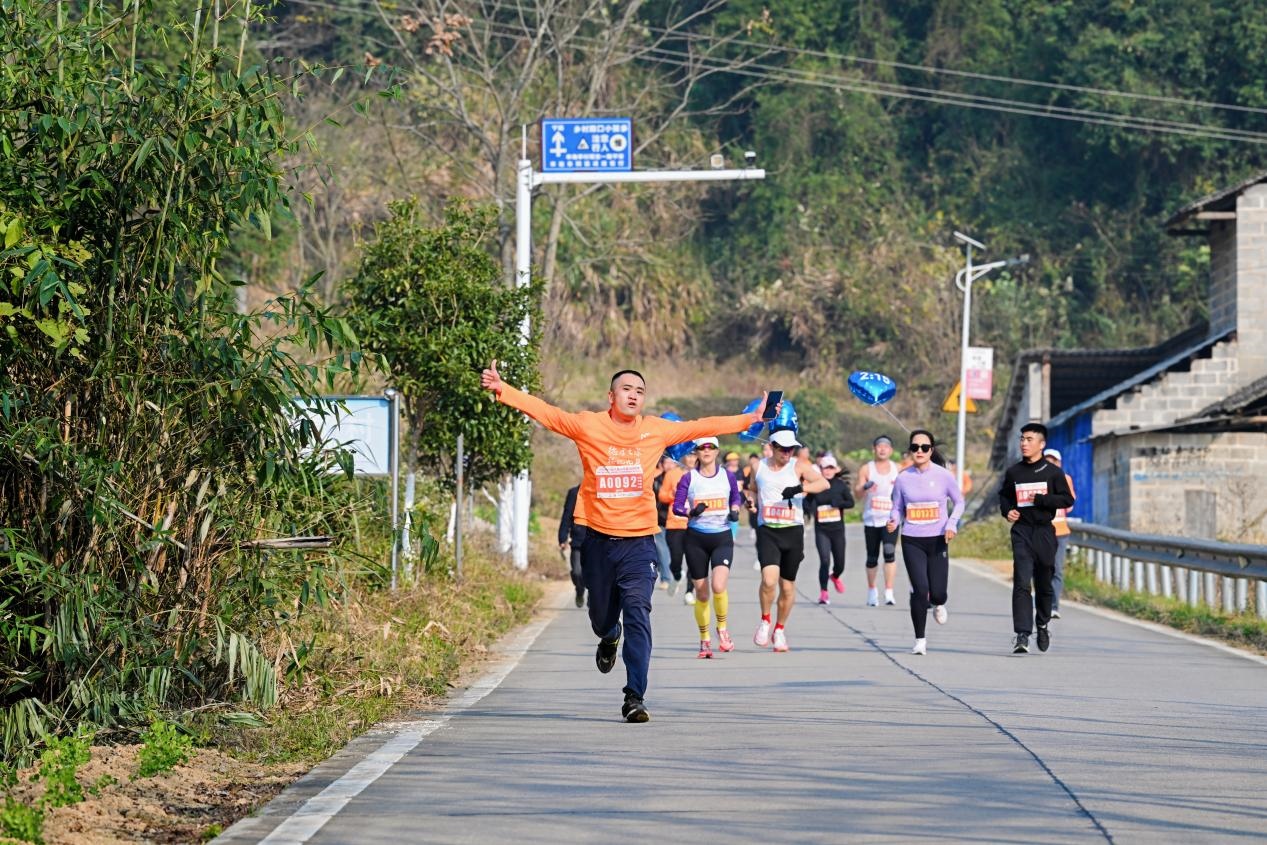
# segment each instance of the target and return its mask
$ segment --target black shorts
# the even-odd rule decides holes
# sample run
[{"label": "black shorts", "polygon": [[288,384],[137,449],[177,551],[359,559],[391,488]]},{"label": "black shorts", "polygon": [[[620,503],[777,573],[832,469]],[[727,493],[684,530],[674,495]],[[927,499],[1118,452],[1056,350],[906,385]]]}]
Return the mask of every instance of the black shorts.
[{"label": "black shorts", "polygon": [[804,526],[774,527],[762,525],[757,528],[756,546],[758,559],[763,569],[768,566],[778,566],[781,580],[795,581],[804,553]]},{"label": "black shorts", "polygon": [[685,543],[685,555],[689,577],[693,580],[701,580],[707,578],[712,567],[723,566],[730,568],[733,557],[733,538],[730,530],[716,533],[703,532],[687,528]]}]

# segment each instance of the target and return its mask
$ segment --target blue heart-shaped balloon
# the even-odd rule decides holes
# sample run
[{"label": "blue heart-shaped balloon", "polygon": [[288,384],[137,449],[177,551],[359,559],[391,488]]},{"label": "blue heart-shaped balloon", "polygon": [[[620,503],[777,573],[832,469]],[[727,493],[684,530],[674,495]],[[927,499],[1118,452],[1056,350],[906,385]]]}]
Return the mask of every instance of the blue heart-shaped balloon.
[{"label": "blue heart-shaped balloon", "polygon": [[[695,444],[693,440],[685,441],[687,442],[671,445],[666,450],[666,454],[675,461],[680,462],[684,456],[694,450]],[[661,418],[674,422],[684,422],[683,418],[675,412],[669,411],[660,414]]]},{"label": "blue heart-shaped balloon", "polygon": [[882,405],[892,399],[896,393],[896,383],[888,377],[879,373],[864,371],[854,371],[850,376],[848,381],[851,392],[864,403],[874,406]]},{"label": "blue heart-shaped balloon", "polygon": [[793,402],[785,398],[781,403],[778,414],[768,422],[768,431],[772,435],[777,431],[787,429],[796,433],[799,429],[799,419]]},{"label": "blue heart-shaped balloon", "polygon": [[[741,441],[746,442],[752,442],[759,439],[764,423],[760,421],[753,424],[747,429],[738,435]],[[756,411],[761,406],[762,400],[758,398],[750,401],[745,407],[742,413],[746,414],[750,414]]]}]

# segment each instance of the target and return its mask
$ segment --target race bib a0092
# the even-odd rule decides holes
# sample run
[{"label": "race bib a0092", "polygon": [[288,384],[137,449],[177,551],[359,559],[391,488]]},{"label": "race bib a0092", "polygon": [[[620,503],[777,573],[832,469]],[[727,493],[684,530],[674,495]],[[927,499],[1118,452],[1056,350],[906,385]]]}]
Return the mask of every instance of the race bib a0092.
[{"label": "race bib a0092", "polygon": [[597,498],[602,499],[636,498],[642,496],[644,489],[644,478],[641,466],[633,463],[633,465],[616,465],[600,466],[596,468]]}]

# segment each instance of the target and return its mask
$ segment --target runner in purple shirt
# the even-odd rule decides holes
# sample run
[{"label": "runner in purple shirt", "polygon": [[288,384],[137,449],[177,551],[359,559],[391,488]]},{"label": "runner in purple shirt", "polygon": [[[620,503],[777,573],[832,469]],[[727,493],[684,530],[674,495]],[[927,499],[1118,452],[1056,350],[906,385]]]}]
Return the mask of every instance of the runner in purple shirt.
[{"label": "runner in purple shirt", "polygon": [[[910,610],[915,636],[912,654],[926,655],[926,618],[931,603],[934,621],[944,625],[948,617],[946,608],[948,580],[948,542],[955,537],[965,504],[954,475],[944,468],[944,460],[937,451],[935,440],[930,432],[918,429],[911,432],[909,449],[915,465],[898,474],[893,494],[893,505],[887,529],[894,532],[900,524],[903,559],[911,586]],[[953,512],[947,513],[947,500],[954,502]]]}]

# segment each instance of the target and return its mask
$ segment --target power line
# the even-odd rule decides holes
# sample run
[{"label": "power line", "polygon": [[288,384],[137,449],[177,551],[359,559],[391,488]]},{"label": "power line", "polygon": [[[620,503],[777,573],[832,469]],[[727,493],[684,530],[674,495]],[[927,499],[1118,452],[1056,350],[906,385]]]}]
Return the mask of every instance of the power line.
[{"label": "power line", "polygon": [[[1267,133],[1139,117],[1129,115],[1056,106],[1044,106],[1028,102],[952,92],[823,74],[750,62],[737,66],[725,61],[695,57],[688,52],[656,47],[613,47],[596,38],[572,35],[567,43],[585,51],[611,49],[623,58],[640,59],[671,67],[690,68],[744,76],[764,80],[900,98],[984,110],[1162,133],[1259,144],[1267,144]],[[472,25],[484,26],[495,34],[510,36],[522,35],[524,31],[512,25],[478,21]]]},{"label": "power line", "polygon": [[[913,71],[933,75],[944,75],[1024,86],[1141,100],[1183,106],[1228,110],[1267,115],[1267,109],[1220,102],[1190,99],[1060,83],[1049,82],[870,58],[807,48],[794,48],[770,43],[737,38],[726,38],[727,43],[797,56],[811,56],[845,62]],[[652,33],[694,41],[717,41],[713,36],[640,23],[641,27]],[[496,2],[489,5],[495,9],[508,9],[522,13],[537,11],[523,8],[519,3],[510,4]],[[554,16],[583,20],[583,16],[555,11]]]},{"label": "power line", "polygon": [[[1027,116],[1044,117],[1078,123],[1217,140],[1267,144],[1267,133],[1201,124],[1082,109],[869,80],[857,79],[753,62],[737,66],[727,60],[696,57],[689,52],[662,47],[613,46],[595,37],[572,35],[566,43],[584,51],[612,50],[623,58],[649,61],[668,67],[693,68],[763,80],[955,106]],[[797,50],[741,39],[730,39],[728,43],[755,46],[772,51],[837,59],[1001,81],[1196,106],[1227,108],[1267,114],[1267,110],[1223,104],[1088,88],[874,60],[823,51]],[[528,34],[524,27],[487,20],[475,20],[471,26],[481,26],[493,34],[509,37],[522,37]],[[314,0],[291,0],[297,5],[324,8],[380,20],[380,15],[366,9],[335,5]],[[643,29],[686,40],[717,43],[713,37],[640,24]],[[489,8],[531,13],[537,10],[498,2],[489,4]],[[557,17],[583,21],[583,16],[555,11]]]}]

